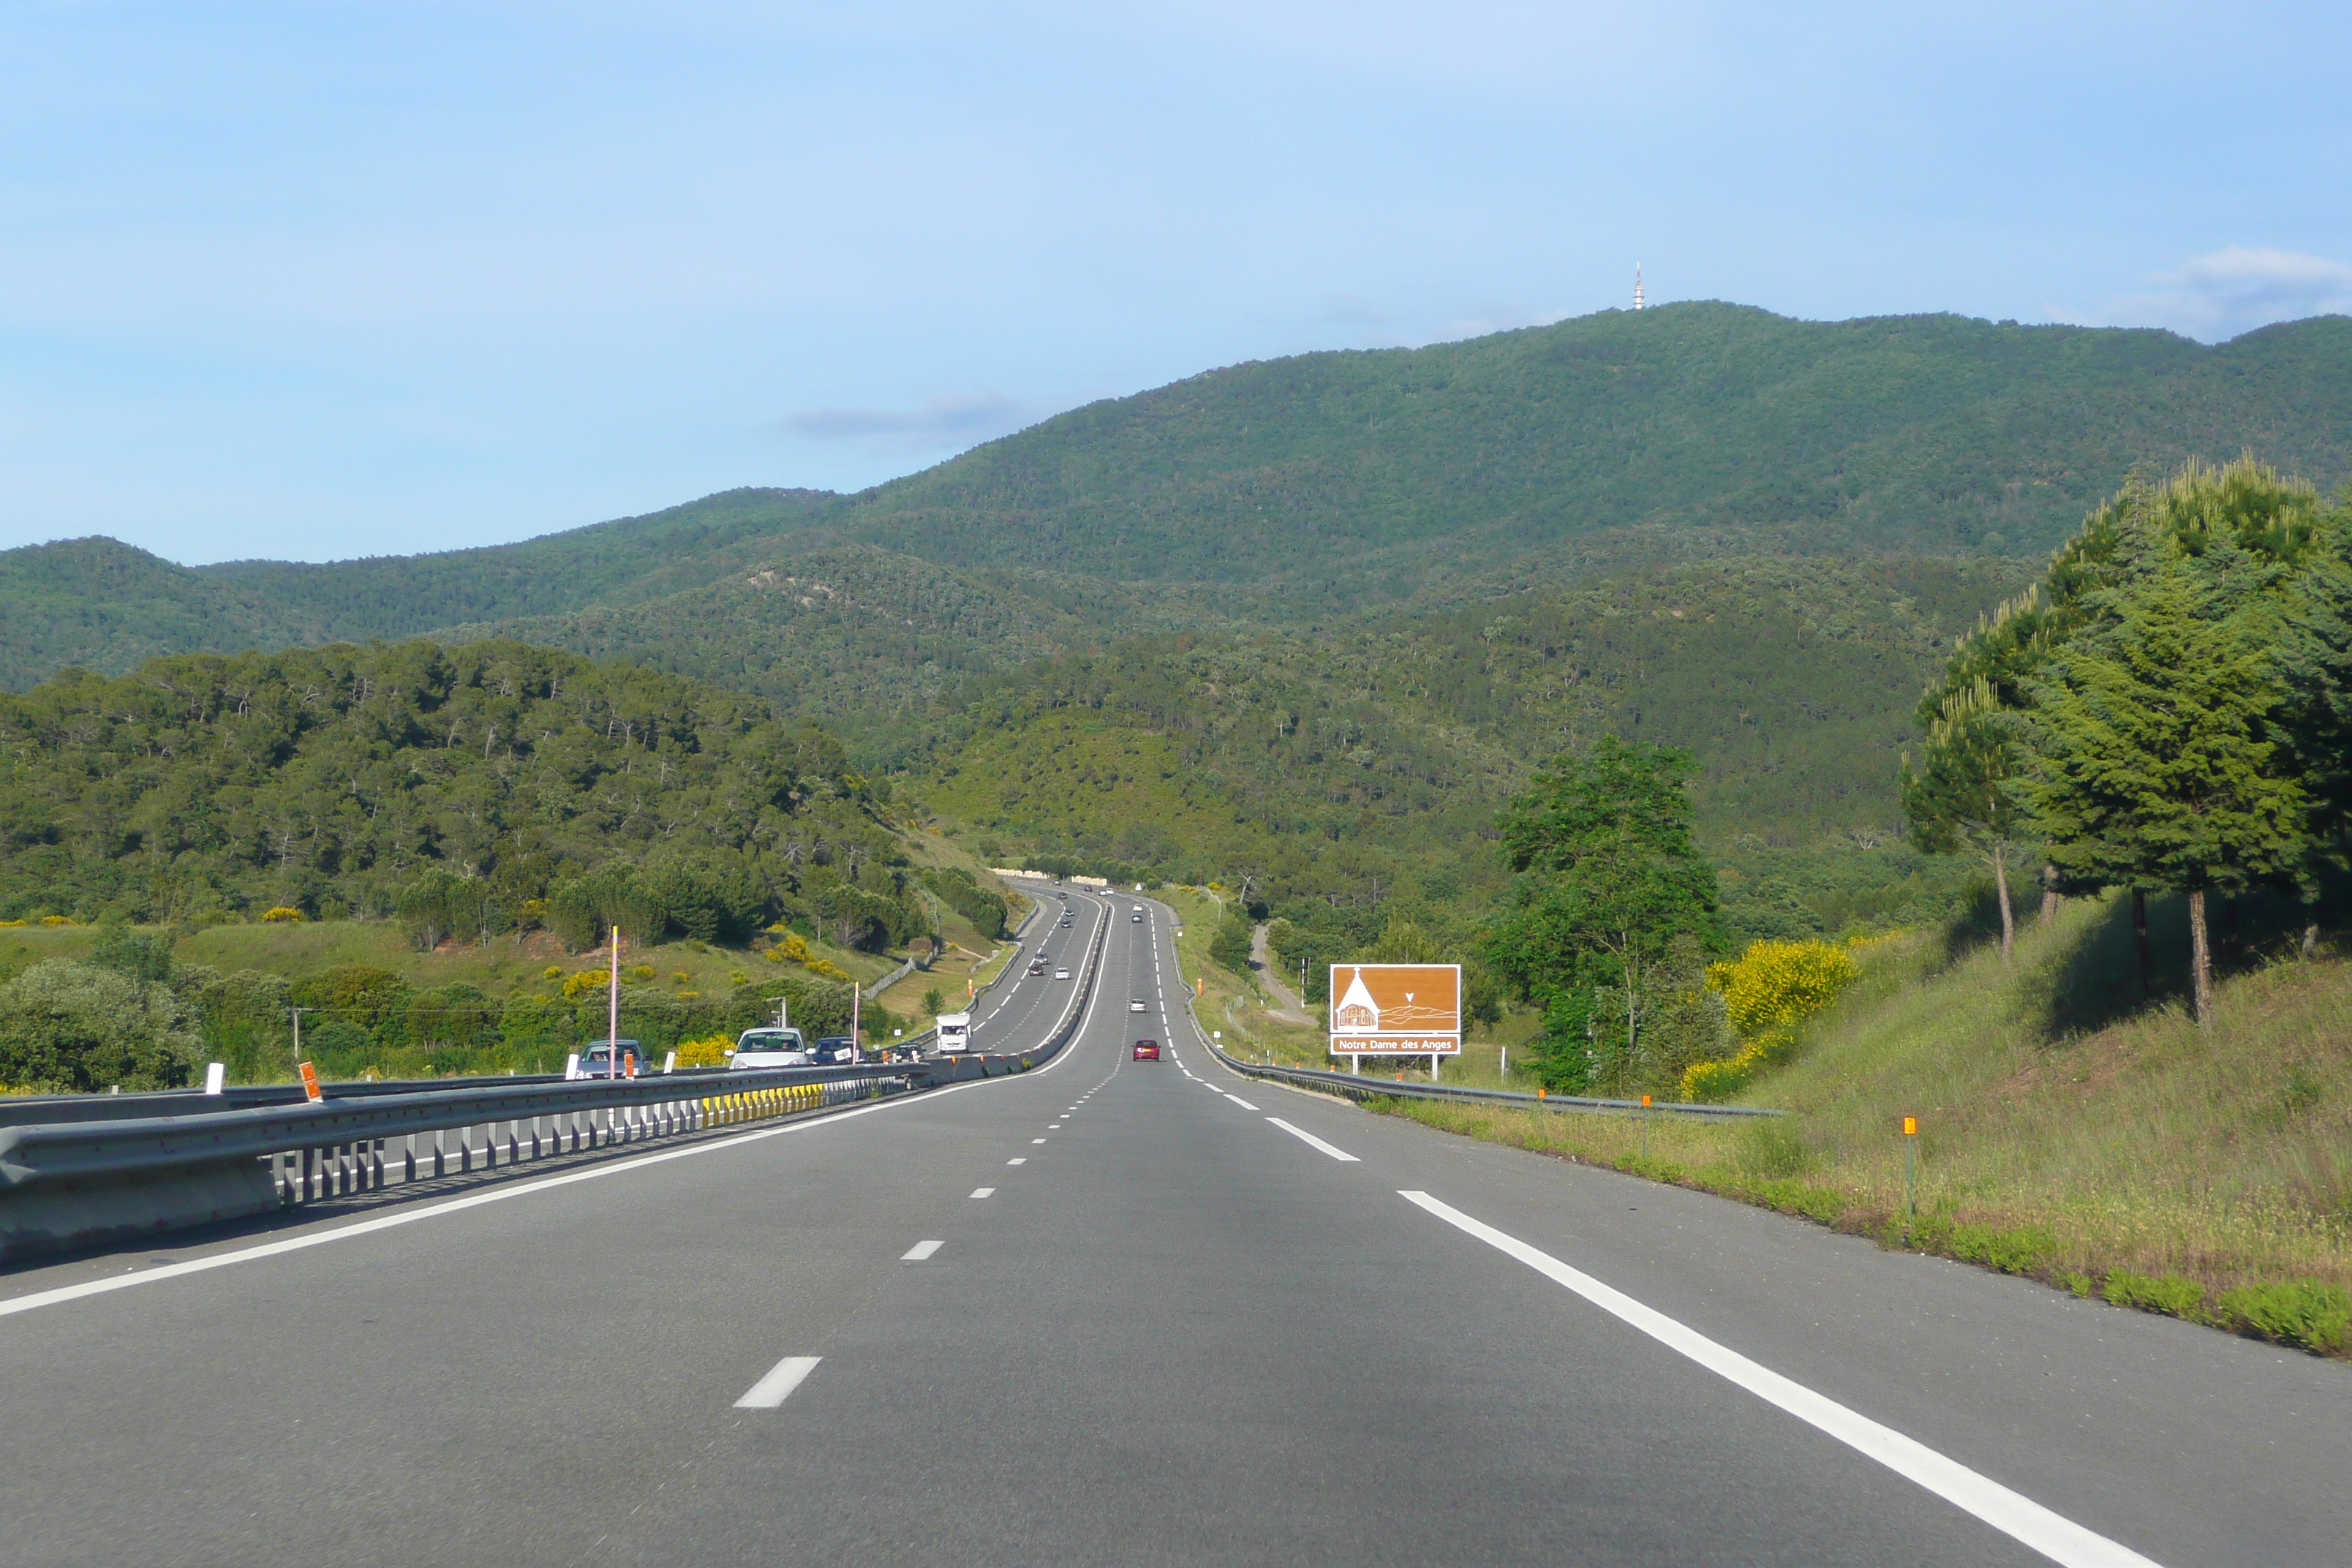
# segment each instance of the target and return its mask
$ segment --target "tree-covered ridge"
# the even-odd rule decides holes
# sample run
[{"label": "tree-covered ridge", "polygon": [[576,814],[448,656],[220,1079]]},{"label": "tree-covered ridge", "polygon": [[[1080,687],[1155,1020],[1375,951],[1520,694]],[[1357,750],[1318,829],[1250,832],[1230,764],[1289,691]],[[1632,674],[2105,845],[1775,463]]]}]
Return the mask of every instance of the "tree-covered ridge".
[{"label": "tree-covered ridge", "polygon": [[80,666],[118,673],[149,658],[209,647],[280,646],[325,639],[320,622],[230,583],[220,582],[110,539],[93,537],[0,552],[0,689],[24,690],[65,667]]},{"label": "tree-covered ridge", "polygon": [[449,648],[425,643],[156,659],[117,679],[76,671],[0,703],[0,912],[201,921],[287,907],[315,916],[397,910],[416,887],[461,885],[471,897],[456,921],[424,909],[435,929],[503,930],[577,909],[586,936],[616,900],[700,935],[699,923],[842,917],[859,942],[922,928],[919,906],[892,861],[904,858],[870,810],[871,791],[823,731],[777,721],[763,702],[658,672],[506,641]]},{"label": "tree-covered ridge", "polygon": [[513,543],[413,556],[384,556],[320,564],[257,561],[228,563],[197,569],[203,577],[306,615],[340,640],[411,637],[450,626],[571,612],[594,605],[625,605],[699,587],[775,554],[778,542],[820,524],[840,500],[825,491],[749,488],[727,491],[652,513],[566,531]]},{"label": "tree-covered ridge", "polygon": [[2231,456],[2247,446],[2329,482],[2352,472],[2352,321],[2328,317],[2267,329],[2213,348],[2160,332],[1996,324],[1945,315],[1805,323],[1744,308],[1706,302],[1588,317],[1426,349],[1312,354],[1218,370],[1136,396],[1092,405],[857,499],[839,522],[853,536],[962,565],[1027,563],[1119,579],[1282,579],[1312,599],[1346,595],[1365,576],[1423,584],[1570,539],[1654,528],[1713,549],[1937,552],[2047,550],[2136,466]]},{"label": "tree-covered ridge", "polygon": [[1425,349],[1310,354],[1216,370],[1141,395],[1094,404],[854,498],[775,489],[733,490],[656,513],[482,550],[310,565],[247,561],[189,572],[136,552],[121,554],[128,599],[82,587],[92,541],[0,554],[0,679],[19,688],[71,661],[118,673],[152,652],[402,637],[530,621],[642,605],[722,584],[782,557],[854,542],[992,578],[1009,595],[1168,628],[1167,613],[1213,623],[1295,624],[1399,604],[1423,594],[1476,600],[1516,574],[1541,587],[1663,561],[1758,554],[2040,555],[2132,472],[2253,450],[2326,486],[2352,476],[2352,321],[2327,317],[2277,326],[2210,348],[2161,332],[1997,324],[1942,315],[1806,323],[1725,304],[1689,304],[1589,317]]},{"label": "tree-covered ridge", "polygon": [[869,546],[838,545],[776,557],[710,585],[639,604],[443,630],[438,636],[456,642],[493,636],[562,647],[597,659],[626,658],[758,695],[783,712],[837,724],[865,766],[889,766],[927,726],[940,699],[970,675],[999,670],[1079,645],[1092,635],[1087,619],[1054,599]]}]

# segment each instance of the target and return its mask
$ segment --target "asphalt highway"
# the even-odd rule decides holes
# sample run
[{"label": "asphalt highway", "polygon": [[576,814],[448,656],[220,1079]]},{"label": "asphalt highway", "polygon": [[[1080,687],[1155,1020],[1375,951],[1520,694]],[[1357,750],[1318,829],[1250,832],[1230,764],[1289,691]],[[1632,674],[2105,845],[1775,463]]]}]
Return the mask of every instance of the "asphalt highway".
[{"label": "asphalt highway", "polygon": [[[0,1276],[0,1563],[997,1563],[2292,1564],[2347,1562],[2352,1432],[2343,1367],[1957,1266],[1896,1254],[1742,1205],[1453,1137],[1239,1077],[1213,1062],[1188,1021],[1163,908],[1114,897],[1101,978],[1075,1043],[1040,1070],[602,1161],[168,1255],[218,1266],[176,1273],[146,1252]],[[990,994],[982,1044],[1001,1051],[1048,1034],[1076,984],[1025,978]],[[1139,1035],[1169,1045],[1160,1063],[1130,1059]],[[1076,958],[1092,916],[1054,943]]]}]

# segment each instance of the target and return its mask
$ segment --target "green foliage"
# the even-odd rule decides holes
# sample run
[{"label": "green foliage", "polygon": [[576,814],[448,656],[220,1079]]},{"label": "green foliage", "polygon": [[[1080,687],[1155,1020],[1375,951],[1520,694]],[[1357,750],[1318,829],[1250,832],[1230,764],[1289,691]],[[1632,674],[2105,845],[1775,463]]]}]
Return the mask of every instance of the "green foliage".
[{"label": "green foliage", "polygon": [[170,982],[173,975],[174,963],[171,940],[162,932],[135,931],[121,924],[103,927],[89,953],[87,961],[102,968],[110,969],[141,982]]},{"label": "green foliage", "polygon": [[971,872],[961,867],[925,868],[920,874],[921,882],[954,910],[971,921],[981,935],[992,941],[1004,936],[1008,926],[1009,906],[1003,891],[982,886]]},{"label": "green foliage", "polygon": [[2226,1325],[2280,1343],[2296,1346],[2318,1353],[2331,1353],[2343,1347],[2352,1325],[2352,1292],[2338,1285],[2299,1281],[2240,1287],[2221,1292],[2216,1303],[2216,1317]]},{"label": "green foliage", "polygon": [[1497,818],[1505,865],[1514,877],[1510,897],[1486,930],[1486,954],[1498,974],[1546,1011],[1538,1068],[1549,1088],[1574,1093],[1636,1064],[1645,1003],[1686,987],[1697,955],[1721,942],[1714,872],[1692,843],[1687,783],[1692,765],[1683,753],[1603,738],[1584,752],[1565,755]]},{"label": "green foliage", "polygon": [[[2345,677],[2352,671],[2352,515],[2324,507],[2314,489],[2246,458],[2218,470],[2192,463],[2158,487],[2134,481],[2088,517],[2035,589],[2008,604],[1962,644],[1921,706],[1930,731],[1926,768],[1906,778],[1906,801],[1923,847],[1950,849],[1967,841],[2000,871],[2011,838],[2032,832],[2051,867],[2077,887],[2165,888],[2189,894],[2196,1016],[2210,1013],[2205,893],[2238,896],[2262,886],[2292,886],[2315,900],[2322,874],[2345,865],[2352,812],[2352,772],[2343,751],[2352,725]],[[2004,954],[2011,945],[2005,882],[2000,896]]]},{"label": "green foliage", "polygon": [[165,985],[94,964],[61,959],[39,963],[0,987],[0,1083],[56,1092],[165,1089],[184,1086],[200,1057],[204,1044],[190,1027],[178,997]]},{"label": "green foliage", "polygon": [[2104,1298],[2113,1304],[2175,1316],[2193,1321],[2204,1321],[2205,1287],[2197,1280],[2179,1276],[2150,1277],[2124,1269],[2113,1269],[2107,1274],[2103,1289]]},{"label": "green foliage", "polygon": [[1252,973],[1251,963],[1254,928],[1246,921],[1228,910],[1222,914],[1209,945],[1210,955],[1217,963],[1236,974],[1246,975]]},{"label": "green foliage", "polygon": [[2148,575],[2107,597],[2112,621],[2063,645],[2032,689],[2042,771],[2026,788],[2059,867],[2087,881],[2152,884],[2184,890],[2240,891],[2297,865],[2306,799],[2300,782],[2273,766],[2277,747],[2269,731],[2285,694],[2271,654],[2275,619],[2244,553],[2221,542],[2199,556],[2165,545]]},{"label": "green foliage", "polygon": [[870,791],[821,731],[774,722],[762,704],[674,678],[505,642],[449,649],[427,643],[155,660],[119,681],[77,673],[0,702],[0,912],[20,916],[50,910],[204,923],[287,903],[315,915],[342,907],[394,913],[424,946],[514,929],[543,894],[556,906],[550,920],[575,947],[603,940],[591,927],[617,915],[631,933],[656,940],[668,931],[738,942],[768,920],[811,907],[824,884],[854,882],[893,905],[887,918],[852,921],[869,935],[924,929],[886,868],[897,842],[873,816]]}]

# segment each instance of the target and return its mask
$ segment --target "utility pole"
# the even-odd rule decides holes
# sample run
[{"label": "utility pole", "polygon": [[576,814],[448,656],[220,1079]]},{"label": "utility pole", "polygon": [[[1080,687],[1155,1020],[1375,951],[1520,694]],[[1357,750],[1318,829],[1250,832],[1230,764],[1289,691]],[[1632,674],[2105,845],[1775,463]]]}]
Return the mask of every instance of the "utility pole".
[{"label": "utility pole", "polygon": [[292,1017],[292,1042],[293,1057],[299,1077],[299,1065],[302,1059],[300,1034],[300,1017],[303,1013],[317,1009],[299,1006],[289,1008]]}]

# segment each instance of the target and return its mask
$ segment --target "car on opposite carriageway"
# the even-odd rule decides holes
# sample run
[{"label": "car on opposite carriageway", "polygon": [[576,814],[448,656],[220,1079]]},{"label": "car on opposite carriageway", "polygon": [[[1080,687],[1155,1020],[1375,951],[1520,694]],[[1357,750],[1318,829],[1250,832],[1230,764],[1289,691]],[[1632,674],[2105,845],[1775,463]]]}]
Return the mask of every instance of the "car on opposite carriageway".
[{"label": "car on opposite carriageway", "polygon": [[810,1048],[810,1058],[813,1065],[853,1065],[857,1059],[856,1045],[851,1037],[837,1036],[818,1038]]},{"label": "car on opposite carriageway", "polygon": [[812,1059],[802,1031],[793,1027],[761,1026],[742,1031],[735,1047],[727,1053],[729,1069],[748,1069],[808,1066]]}]

